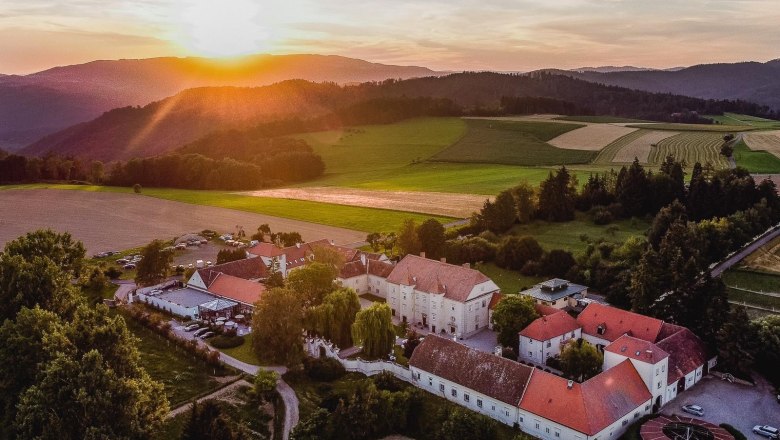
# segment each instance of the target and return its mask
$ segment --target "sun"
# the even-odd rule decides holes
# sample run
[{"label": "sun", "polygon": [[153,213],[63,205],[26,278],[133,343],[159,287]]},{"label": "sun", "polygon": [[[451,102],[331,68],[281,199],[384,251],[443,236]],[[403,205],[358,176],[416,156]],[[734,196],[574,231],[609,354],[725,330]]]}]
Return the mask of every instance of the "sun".
[{"label": "sun", "polygon": [[269,49],[271,33],[271,29],[268,23],[264,23],[263,10],[260,2],[249,0],[195,0],[183,6],[180,17],[178,43],[191,53],[211,57],[231,57],[257,53]]}]

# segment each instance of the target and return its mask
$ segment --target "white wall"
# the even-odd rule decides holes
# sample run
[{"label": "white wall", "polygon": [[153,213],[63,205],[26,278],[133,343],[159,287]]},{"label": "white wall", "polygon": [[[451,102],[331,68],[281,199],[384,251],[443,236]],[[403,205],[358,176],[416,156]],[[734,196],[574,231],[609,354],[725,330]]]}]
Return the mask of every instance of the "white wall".
[{"label": "white wall", "polygon": [[163,300],[155,296],[140,294],[137,295],[139,301],[150,305],[161,310],[167,311],[177,316],[193,319],[197,317],[198,313],[198,308],[197,306],[189,308]]},{"label": "white wall", "polygon": [[545,341],[541,341],[522,336],[519,336],[519,354],[521,359],[543,365],[546,363],[547,358],[560,355],[561,349],[563,344],[572,339],[579,339],[582,335],[580,327],[574,331],[574,337],[572,337],[572,332],[567,332],[566,334],[555,337]]},{"label": "white wall", "polygon": [[590,436],[540,416],[519,409],[518,420],[521,429],[527,433],[544,440],[617,440],[631,424],[642,416],[652,411],[651,401],[648,400],[595,435]]},{"label": "white wall", "polygon": [[668,356],[657,363],[653,364],[634,359],[620,354],[609,351],[605,351],[603,369],[605,371],[614,367],[622,362],[626,359],[629,359],[640,376],[653,397],[652,401],[655,402],[657,397],[661,397],[661,405],[665,403],[667,391],[668,363]]}]

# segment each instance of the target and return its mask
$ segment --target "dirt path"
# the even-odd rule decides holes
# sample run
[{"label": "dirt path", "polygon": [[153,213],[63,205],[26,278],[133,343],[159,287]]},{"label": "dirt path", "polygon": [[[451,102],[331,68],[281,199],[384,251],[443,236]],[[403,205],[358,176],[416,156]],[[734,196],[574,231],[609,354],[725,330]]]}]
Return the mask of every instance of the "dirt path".
[{"label": "dirt path", "polygon": [[50,228],[63,232],[69,232],[86,246],[88,254],[110,250],[120,250],[144,245],[155,238],[170,238],[185,233],[211,229],[222,232],[234,231],[237,225],[243,226],[245,230],[252,231],[261,224],[268,223],[274,231],[298,231],[306,241],[326,238],[334,240],[338,244],[348,244],[364,240],[365,233],[346,229],[271,216],[209,206],[204,206],[128,194],[41,189],[0,190],[0,246],[28,232],[42,228]]},{"label": "dirt path", "polygon": [[[221,388],[210,394],[197,399],[197,404],[207,400],[217,399],[230,393],[241,386],[253,386],[243,378],[225,387]],[[166,416],[166,418],[171,418],[181,414],[191,409],[192,403],[186,403],[170,411]]]},{"label": "dirt path", "polygon": [[251,196],[279,198],[314,201],[345,205],[368,207],[439,215],[460,218],[464,218],[479,210],[488,196],[471,194],[466,194],[431,192],[397,191],[381,191],[336,187],[308,187],[304,188],[288,188],[243,192],[239,194]]}]

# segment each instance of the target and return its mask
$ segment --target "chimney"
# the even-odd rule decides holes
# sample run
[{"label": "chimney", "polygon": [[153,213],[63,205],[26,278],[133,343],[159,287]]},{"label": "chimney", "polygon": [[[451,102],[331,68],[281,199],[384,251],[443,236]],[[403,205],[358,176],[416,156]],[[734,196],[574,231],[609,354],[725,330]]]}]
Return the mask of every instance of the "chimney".
[{"label": "chimney", "polygon": [[360,259],[362,263],[362,264],[366,265],[367,262],[366,255],[363,253],[360,254]]},{"label": "chimney", "polygon": [[335,246],[335,242],[334,240],[330,240],[330,244],[333,246]]},{"label": "chimney", "polygon": [[440,260],[440,262],[445,263],[446,263],[446,257],[441,257]]},{"label": "chimney", "polygon": [[421,253],[420,251],[420,257],[422,258],[426,258],[426,254],[423,250]]},{"label": "chimney", "polygon": [[571,390],[573,387],[573,380],[568,380],[567,385],[567,389]]},{"label": "chimney", "polygon": [[462,267],[469,269],[470,269],[470,263],[466,262],[468,263],[463,263]]},{"label": "chimney", "polygon": [[301,247],[301,243],[296,243],[296,247],[299,248]]}]

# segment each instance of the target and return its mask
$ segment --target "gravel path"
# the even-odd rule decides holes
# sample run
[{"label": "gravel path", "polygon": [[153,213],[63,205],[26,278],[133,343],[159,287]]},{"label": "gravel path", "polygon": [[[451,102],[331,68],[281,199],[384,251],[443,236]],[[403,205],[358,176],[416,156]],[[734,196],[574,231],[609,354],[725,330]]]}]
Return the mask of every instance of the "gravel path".
[{"label": "gravel path", "polygon": [[[221,388],[210,394],[197,399],[197,404],[207,400],[217,399],[225,395],[242,386],[251,386],[253,385],[243,379],[235,382],[225,387]],[[186,403],[170,411],[166,416],[166,418],[171,418],[179,415],[187,411],[192,407],[192,403]]]},{"label": "gravel path", "polygon": [[69,232],[86,246],[88,255],[101,251],[126,249],[143,245],[156,238],[170,238],[185,233],[211,229],[222,232],[234,231],[237,225],[243,226],[246,231],[254,231],[259,224],[268,223],[274,231],[298,231],[306,241],[328,238],[340,245],[365,240],[365,233],[341,228],[217,207],[203,206],[130,194],[44,189],[13,189],[0,191],[0,248],[7,242],[35,229],[50,228],[63,232]]}]

